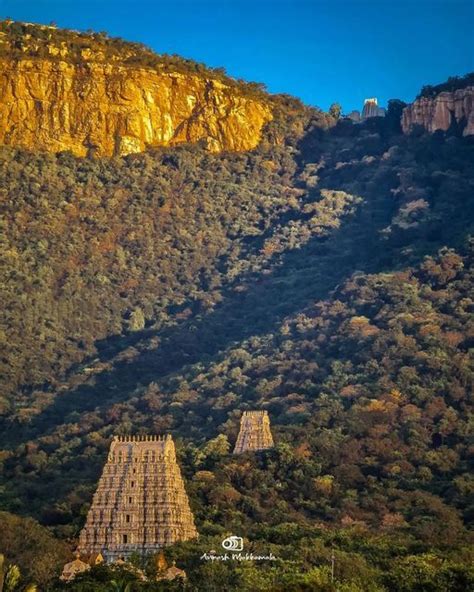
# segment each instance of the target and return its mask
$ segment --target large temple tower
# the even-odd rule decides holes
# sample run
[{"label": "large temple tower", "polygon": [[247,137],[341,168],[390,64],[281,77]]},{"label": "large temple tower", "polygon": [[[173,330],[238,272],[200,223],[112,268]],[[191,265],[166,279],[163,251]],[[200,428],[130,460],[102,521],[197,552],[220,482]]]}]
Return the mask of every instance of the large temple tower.
[{"label": "large temple tower", "polygon": [[107,562],[135,553],[152,553],[167,545],[197,537],[197,533],[175,453],[175,447],[170,435],[163,437],[148,436],[128,437],[115,437],[111,444],[108,459],[99,482],[85,525],[80,535],[78,550],[82,555],[102,554]]},{"label": "large temple tower", "polygon": [[254,451],[267,449],[273,447],[273,440],[270,428],[270,421],[267,411],[244,411],[241,419],[240,430],[234,450],[234,455],[248,451]]}]

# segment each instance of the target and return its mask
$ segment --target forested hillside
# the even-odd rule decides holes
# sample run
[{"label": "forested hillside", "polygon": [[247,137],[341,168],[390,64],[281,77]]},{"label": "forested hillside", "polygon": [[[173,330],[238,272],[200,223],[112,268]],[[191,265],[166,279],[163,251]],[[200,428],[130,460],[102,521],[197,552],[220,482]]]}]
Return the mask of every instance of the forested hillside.
[{"label": "forested hillside", "polygon": [[[2,471],[0,524],[9,535],[7,553],[39,581],[48,582],[64,554],[64,538],[71,547],[82,525],[113,433],[173,433],[202,539],[170,550],[188,568],[191,586],[206,578],[207,590],[235,589],[246,590],[334,590],[328,571],[331,552],[336,554],[338,591],[465,591],[472,583],[468,529],[472,516],[472,478],[469,473],[469,411],[473,389],[474,301],[472,297],[474,146],[471,139],[442,133],[401,135],[396,101],[386,115],[357,126],[280,96],[278,108],[258,148],[252,152],[211,154],[195,144],[112,159],[88,159],[2,148],[0,154],[1,252],[3,271],[2,385],[0,447]],[[276,566],[231,567],[198,563],[195,558],[233,531],[249,538],[254,551],[272,551],[283,560]],[[257,455],[229,456],[242,409],[268,409],[277,448]],[[19,528],[11,514],[35,517],[59,540],[47,560],[25,558],[15,534]]]}]

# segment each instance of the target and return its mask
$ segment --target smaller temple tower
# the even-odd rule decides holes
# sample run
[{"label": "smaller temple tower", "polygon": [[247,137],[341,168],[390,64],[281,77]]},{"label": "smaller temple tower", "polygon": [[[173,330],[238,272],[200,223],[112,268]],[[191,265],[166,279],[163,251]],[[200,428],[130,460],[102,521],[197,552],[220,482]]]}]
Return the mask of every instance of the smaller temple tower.
[{"label": "smaller temple tower", "polygon": [[248,451],[255,451],[268,449],[273,447],[273,439],[270,428],[270,420],[267,411],[246,411],[242,415],[239,433],[234,450],[234,454],[239,454]]}]

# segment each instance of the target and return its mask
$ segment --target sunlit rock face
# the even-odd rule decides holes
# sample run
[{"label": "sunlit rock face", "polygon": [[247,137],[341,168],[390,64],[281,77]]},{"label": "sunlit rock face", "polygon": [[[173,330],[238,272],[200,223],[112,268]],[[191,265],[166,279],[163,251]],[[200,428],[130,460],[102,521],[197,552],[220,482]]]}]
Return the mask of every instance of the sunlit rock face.
[{"label": "sunlit rock face", "polygon": [[165,146],[188,142],[201,142],[210,150],[216,152],[225,150],[240,151],[252,149],[259,143],[263,126],[273,118],[269,102],[245,93],[237,86],[229,85],[209,76],[178,72],[165,72],[155,68],[133,66],[119,60],[103,61],[103,56],[92,54],[90,49],[84,50],[79,61],[69,59],[67,51],[64,47],[47,46],[46,56],[31,58],[26,50],[24,57],[10,57],[3,44],[0,60],[0,143],[9,145],[55,152],[69,150],[81,157],[92,152],[98,156],[112,156],[140,152],[151,146]]},{"label": "sunlit rock face", "polygon": [[402,117],[402,128],[405,133],[409,133],[415,125],[420,125],[430,132],[434,132],[439,130],[446,131],[450,128],[453,123],[461,126],[463,136],[474,135],[474,87],[470,86],[453,92],[442,92],[433,98],[427,97],[421,97],[405,108]]}]

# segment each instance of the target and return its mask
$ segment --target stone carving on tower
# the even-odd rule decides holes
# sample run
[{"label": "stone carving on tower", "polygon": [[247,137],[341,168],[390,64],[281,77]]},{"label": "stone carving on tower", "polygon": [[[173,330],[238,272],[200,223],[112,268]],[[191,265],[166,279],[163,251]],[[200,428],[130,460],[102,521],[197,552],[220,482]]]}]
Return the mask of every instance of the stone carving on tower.
[{"label": "stone carving on tower", "polygon": [[257,451],[272,448],[274,444],[270,428],[270,421],[267,411],[245,411],[242,416],[239,433],[234,450],[234,454],[239,454],[248,451]]},{"label": "stone carving on tower", "polygon": [[82,556],[100,552],[108,563],[136,552],[143,554],[156,552],[164,546],[198,537],[180,470],[176,460],[175,448],[171,435],[164,437],[147,436],[129,437],[115,437],[111,444],[107,462],[104,468],[84,527],[80,535],[78,550]]}]

